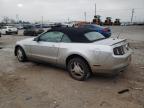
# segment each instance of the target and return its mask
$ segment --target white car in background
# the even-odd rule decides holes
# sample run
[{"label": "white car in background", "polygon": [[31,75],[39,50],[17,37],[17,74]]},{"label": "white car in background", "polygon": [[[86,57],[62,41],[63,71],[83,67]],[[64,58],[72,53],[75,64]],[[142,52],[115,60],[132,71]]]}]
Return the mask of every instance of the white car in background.
[{"label": "white car in background", "polygon": [[0,32],[1,30],[1,34],[12,34],[13,33],[18,34],[18,29],[12,26],[5,26],[1,27],[1,28]]}]

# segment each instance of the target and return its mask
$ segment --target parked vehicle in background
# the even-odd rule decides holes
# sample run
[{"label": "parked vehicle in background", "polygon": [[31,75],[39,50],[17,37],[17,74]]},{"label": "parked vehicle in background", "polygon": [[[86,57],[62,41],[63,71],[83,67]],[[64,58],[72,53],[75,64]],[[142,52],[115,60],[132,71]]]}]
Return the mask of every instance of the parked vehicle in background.
[{"label": "parked vehicle in background", "polygon": [[18,34],[18,29],[16,27],[10,26],[5,26],[1,27],[1,34],[14,34],[12,33],[17,34]]},{"label": "parked vehicle in background", "polygon": [[64,26],[67,27],[74,27],[74,24],[72,23],[66,22],[61,24]]},{"label": "parked vehicle in background", "polygon": [[48,24],[35,24],[35,27],[38,28],[50,28],[50,25]]},{"label": "parked vehicle in background", "polygon": [[84,25],[80,25],[79,28],[86,28],[91,30],[95,30],[95,31],[100,33],[106,37],[107,38],[109,38],[111,35],[111,29],[107,27],[100,26],[95,24],[82,24]]},{"label": "parked vehicle in background", "polygon": [[112,18],[110,17],[106,17],[106,19],[104,23],[104,25],[110,25],[108,26],[113,25]]},{"label": "parked vehicle in background", "polygon": [[16,28],[20,30],[24,28],[23,27],[22,25],[18,25]]},{"label": "parked vehicle in background", "polygon": [[38,28],[34,26],[28,26],[24,28],[24,33],[22,33],[26,36],[36,36],[44,32],[43,28]]},{"label": "parked vehicle in background", "polygon": [[67,25],[65,25],[62,23],[53,23],[55,24],[51,25],[51,28],[60,27],[67,27]]},{"label": "parked vehicle in background", "polygon": [[101,16],[99,15],[95,15],[93,21],[92,22],[93,24],[102,25],[103,24],[101,20]]},{"label": "parked vehicle in background", "polygon": [[115,19],[114,23],[112,24],[117,25],[121,25],[120,19]]},{"label": "parked vehicle in background", "polygon": [[54,28],[34,38],[31,38],[20,41],[17,42],[15,48],[15,54],[20,62],[23,62],[27,60],[31,60],[42,61],[46,62],[66,68],[68,71],[71,77],[77,80],[85,80],[90,77],[91,73],[107,73],[112,74],[110,73],[116,74],[126,69],[126,68],[129,64],[131,59],[131,50],[129,49],[128,42],[124,39],[120,39],[106,38],[101,34],[95,31],[96,30],[91,30],[83,28],[72,28],[66,27],[68,28]]}]

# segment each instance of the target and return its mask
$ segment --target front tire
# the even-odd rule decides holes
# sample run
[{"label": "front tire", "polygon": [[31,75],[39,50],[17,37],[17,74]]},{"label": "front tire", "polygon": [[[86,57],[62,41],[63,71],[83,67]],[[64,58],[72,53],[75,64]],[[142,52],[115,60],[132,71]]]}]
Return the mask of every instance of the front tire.
[{"label": "front tire", "polygon": [[89,78],[91,73],[89,66],[86,62],[84,62],[86,61],[81,58],[78,57],[76,58],[71,59],[68,63],[67,68],[71,77],[76,80],[81,81],[83,81]]},{"label": "front tire", "polygon": [[16,55],[18,59],[19,62],[25,62],[26,60],[26,56],[24,51],[21,47],[17,47],[16,50]]}]

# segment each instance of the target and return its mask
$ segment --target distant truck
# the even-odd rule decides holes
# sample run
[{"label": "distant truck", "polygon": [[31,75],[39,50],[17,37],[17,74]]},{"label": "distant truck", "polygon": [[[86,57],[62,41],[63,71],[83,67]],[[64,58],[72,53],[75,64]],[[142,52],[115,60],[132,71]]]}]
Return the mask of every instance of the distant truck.
[{"label": "distant truck", "polygon": [[113,23],[111,19],[113,18],[110,17],[106,17],[106,21],[105,19],[104,25],[113,25]]},{"label": "distant truck", "polygon": [[5,35],[14,33],[17,34],[18,34],[18,29],[12,26],[5,26],[1,27],[1,28],[0,32],[1,30],[1,34],[5,34]]},{"label": "distant truck", "polygon": [[102,25],[102,22],[100,18],[102,16],[98,15],[95,15],[93,21],[92,22],[93,24]]},{"label": "distant truck", "polygon": [[120,19],[115,19],[114,24],[115,25],[121,25]]},{"label": "distant truck", "polygon": [[27,26],[23,28],[25,29],[24,30],[23,35],[26,36],[36,36],[44,32],[44,29],[42,28],[38,28],[35,26]]}]

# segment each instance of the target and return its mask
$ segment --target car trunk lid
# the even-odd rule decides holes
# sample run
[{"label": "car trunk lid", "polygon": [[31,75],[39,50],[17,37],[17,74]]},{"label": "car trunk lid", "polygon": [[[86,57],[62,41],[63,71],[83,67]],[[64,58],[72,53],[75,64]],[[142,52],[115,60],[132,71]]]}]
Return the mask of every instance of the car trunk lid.
[{"label": "car trunk lid", "polygon": [[120,43],[124,43],[122,44],[126,43],[126,39],[121,39],[113,38],[110,38],[106,39],[94,42],[94,44],[99,45],[107,45],[112,46]]}]

